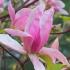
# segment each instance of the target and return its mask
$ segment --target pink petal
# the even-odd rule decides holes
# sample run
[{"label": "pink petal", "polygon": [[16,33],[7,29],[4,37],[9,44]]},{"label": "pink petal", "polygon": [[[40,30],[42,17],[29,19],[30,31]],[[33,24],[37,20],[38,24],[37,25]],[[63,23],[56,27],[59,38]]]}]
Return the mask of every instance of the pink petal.
[{"label": "pink petal", "polygon": [[45,70],[45,68],[43,64],[43,63],[40,62],[38,57],[35,55],[29,55],[31,61],[32,61],[34,68],[34,70]]},{"label": "pink petal", "polygon": [[32,52],[38,52],[41,48],[40,43],[41,41],[40,36],[40,32],[38,32],[33,41],[31,49]]},{"label": "pink petal", "polygon": [[31,37],[31,35],[25,32],[15,29],[8,28],[4,30],[7,32],[7,33],[12,35],[12,36],[25,37],[29,37],[27,36]]},{"label": "pink petal", "polygon": [[[27,24],[25,28],[25,31],[30,31],[30,29],[32,26],[33,25],[35,25],[34,22],[35,24],[35,21],[37,26],[37,23],[39,23],[39,21],[43,11],[41,8],[41,6],[36,6],[38,7],[34,8],[30,14],[29,18],[27,22]],[[28,22],[29,22],[29,23],[28,24]]]},{"label": "pink petal", "polygon": [[23,8],[17,12],[15,16],[15,19],[18,19],[23,16],[28,16],[31,11],[31,9],[29,8]]},{"label": "pink petal", "polygon": [[39,44],[40,46],[40,28],[39,23],[40,17],[42,13],[39,8],[40,7],[37,7],[34,9],[33,10],[28,21],[29,23],[28,22],[25,29],[28,33],[29,31],[29,34],[31,34],[33,38],[34,42],[33,40],[32,48],[32,52],[35,52],[39,50],[40,48]]},{"label": "pink petal", "polygon": [[40,27],[41,39],[41,45],[43,45],[43,47],[45,43],[46,44],[48,40],[52,27],[53,22],[53,18],[54,12],[52,7],[51,9],[50,9],[46,11],[45,12],[41,18],[40,21]]},{"label": "pink petal", "polygon": [[29,17],[31,10],[30,8],[24,8],[22,9],[16,13],[15,20],[15,24],[14,24],[16,28],[23,30]]},{"label": "pink petal", "polygon": [[11,0],[8,5],[8,10],[11,20],[12,24],[14,24],[15,16],[15,11],[11,3]]},{"label": "pink petal", "polygon": [[58,50],[54,50],[54,54],[55,58],[56,58],[61,62],[66,65],[70,65],[69,64],[65,56]]},{"label": "pink petal", "polygon": [[58,39],[57,37],[53,43],[52,42],[51,48],[58,49],[59,49],[59,44]]},{"label": "pink petal", "polygon": [[5,0],[0,0],[0,6],[2,6],[4,1]]},{"label": "pink petal", "polygon": [[4,30],[7,32],[7,33],[13,35],[11,36],[16,36],[20,37],[24,45],[24,47],[27,52],[31,52],[31,47],[33,40],[32,36],[29,34],[25,32],[23,32],[19,30],[9,29],[10,28]]},{"label": "pink petal", "polygon": [[0,44],[4,45],[4,47],[10,48],[22,54],[25,54],[26,53],[24,49],[16,40],[12,39],[9,35],[5,34],[0,34]]},{"label": "pink petal", "polygon": [[43,47],[40,51],[41,55],[42,54],[48,55],[52,58],[53,62],[57,59],[61,62],[66,65],[69,64],[65,56],[60,52],[56,49]]}]

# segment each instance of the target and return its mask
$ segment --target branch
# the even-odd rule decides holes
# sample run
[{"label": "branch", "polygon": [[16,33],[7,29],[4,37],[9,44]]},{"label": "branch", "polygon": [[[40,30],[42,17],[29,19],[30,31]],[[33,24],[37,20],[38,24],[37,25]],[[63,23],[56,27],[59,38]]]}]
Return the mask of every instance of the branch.
[{"label": "branch", "polygon": [[56,33],[52,32],[51,34],[65,34],[70,33],[70,30],[66,30],[68,31],[60,32],[54,32]]},{"label": "branch", "polygon": [[30,0],[26,0],[24,3],[25,6],[29,1]]},{"label": "branch", "polygon": [[[25,2],[24,1],[23,5],[16,9],[16,12],[22,8],[25,8],[30,6],[37,2],[39,0],[34,0],[34,1],[26,5],[27,1],[28,3],[30,1],[28,0]],[[9,17],[9,14],[6,15],[1,17],[0,16],[0,20],[3,20]]]},{"label": "branch", "polygon": [[7,15],[0,17],[0,19],[1,21],[9,17],[8,13]]},{"label": "branch", "polygon": [[24,7],[28,7],[35,4],[38,0],[34,0],[34,1],[24,6]]}]

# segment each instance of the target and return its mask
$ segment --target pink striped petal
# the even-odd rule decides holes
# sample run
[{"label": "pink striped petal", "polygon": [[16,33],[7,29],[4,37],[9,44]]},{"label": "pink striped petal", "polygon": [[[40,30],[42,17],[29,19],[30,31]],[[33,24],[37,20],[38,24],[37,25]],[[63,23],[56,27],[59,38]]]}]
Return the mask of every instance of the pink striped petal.
[{"label": "pink striped petal", "polygon": [[35,55],[29,55],[31,61],[32,61],[34,68],[34,70],[45,70],[45,68],[43,64],[43,63],[40,62],[38,57]]},{"label": "pink striped petal", "polygon": [[11,20],[12,24],[14,24],[15,16],[15,11],[11,3],[11,0],[8,5],[8,10]]},{"label": "pink striped petal", "polygon": [[52,27],[53,22],[53,18],[54,12],[52,7],[51,9],[50,9],[46,11],[45,12],[41,18],[40,21],[40,28],[41,38],[42,43],[41,41],[41,43],[44,47],[44,44],[46,44],[48,40]]},{"label": "pink striped petal", "polygon": [[52,58],[53,62],[57,59],[64,64],[67,65],[69,64],[65,56],[60,52],[56,49],[43,47],[40,51],[41,55],[42,54],[48,55]]},{"label": "pink striped petal", "polygon": [[9,35],[5,34],[0,34],[0,44],[5,45],[3,46],[14,50],[22,54],[25,54],[26,53],[24,49],[16,40],[12,39]]},{"label": "pink striped petal", "polygon": [[41,42],[40,37],[40,28],[39,23],[40,17],[42,13],[39,7],[39,6],[34,9],[33,10],[28,21],[30,23],[27,23],[25,30],[26,31],[30,33],[28,34],[31,34],[33,38],[34,42],[33,40],[32,48],[32,52],[35,52],[39,50],[40,48],[39,44],[40,46],[40,40]]},{"label": "pink striped petal", "polygon": [[59,49],[59,44],[58,39],[57,37],[53,43],[52,42],[51,48],[58,49]]}]

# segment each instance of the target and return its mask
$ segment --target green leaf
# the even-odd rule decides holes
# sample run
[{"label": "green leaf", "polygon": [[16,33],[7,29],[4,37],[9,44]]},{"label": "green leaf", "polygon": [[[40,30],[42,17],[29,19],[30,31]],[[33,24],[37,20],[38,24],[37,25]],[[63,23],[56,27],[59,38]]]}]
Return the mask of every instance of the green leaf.
[{"label": "green leaf", "polygon": [[61,16],[59,17],[63,19],[63,21],[68,22],[66,21],[70,21],[70,17],[68,16]]},{"label": "green leaf", "polygon": [[60,70],[65,66],[62,64],[55,64],[53,63],[51,58],[47,55],[48,56],[43,55],[39,56],[44,60],[47,67],[46,66],[46,70]]},{"label": "green leaf", "polygon": [[3,33],[5,33],[4,29],[0,29],[0,34]]}]

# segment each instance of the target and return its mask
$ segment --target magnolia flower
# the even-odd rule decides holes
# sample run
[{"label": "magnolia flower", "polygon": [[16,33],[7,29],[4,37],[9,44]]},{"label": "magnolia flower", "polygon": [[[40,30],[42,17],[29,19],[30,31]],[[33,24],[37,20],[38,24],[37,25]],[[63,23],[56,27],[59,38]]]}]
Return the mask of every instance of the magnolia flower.
[{"label": "magnolia flower", "polygon": [[67,15],[68,15],[68,12],[62,8],[66,7],[65,6],[65,4],[60,0],[45,0],[47,4],[47,7],[54,7],[54,10],[57,11],[62,14]]},{"label": "magnolia flower", "polygon": [[26,8],[24,8],[20,10],[15,14],[15,11],[11,3],[11,0],[8,5],[8,10],[11,21],[11,24],[12,28],[21,29],[19,30],[24,30],[25,27],[28,22],[29,18],[30,15],[31,17],[31,13],[37,9],[39,11],[38,14],[40,14],[41,16],[41,14],[44,10],[45,9],[45,5],[41,3],[34,9]]},{"label": "magnolia flower", "polygon": [[8,10],[11,21],[11,27],[14,28],[20,29],[23,30],[27,20],[31,10],[30,8],[24,8],[15,13],[15,11],[11,3],[11,0],[8,4]]},{"label": "magnolia flower", "polygon": [[9,28],[5,29],[5,31],[13,36],[17,36],[20,37],[21,41],[23,44],[23,45],[20,44],[9,36],[10,35],[4,34],[0,34],[0,43],[1,43],[7,47],[12,49],[18,52],[23,54],[27,54],[32,62],[35,70],[45,70],[45,68],[43,64],[42,63],[39,58],[41,58],[37,55],[42,54],[47,55],[51,57],[52,60],[55,64],[57,58],[60,62],[61,62],[66,65],[67,63],[68,65],[68,62],[66,58],[57,48],[59,46],[58,41],[58,39],[55,40],[51,46],[51,48],[47,48],[43,46],[46,45],[47,42],[49,37],[52,26],[53,20],[54,11],[53,8],[50,8],[50,9],[46,11],[41,14],[40,15],[40,11],[36,8],[37,9],[33,9],[35,10],[30,14],[29,19],[27,22],[28,22],[25,27],[24,31],[23,31],[16,29],[11,29]]}]

